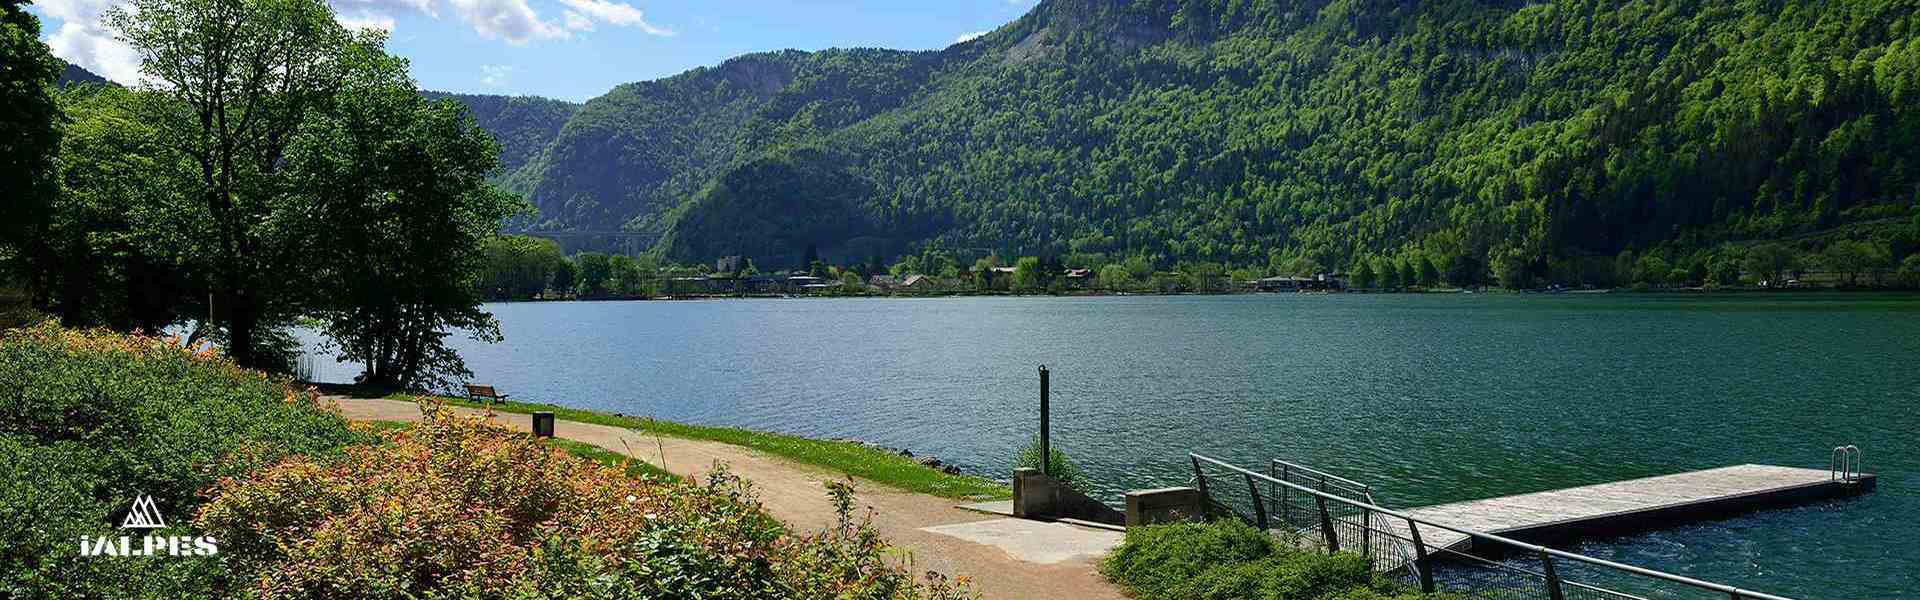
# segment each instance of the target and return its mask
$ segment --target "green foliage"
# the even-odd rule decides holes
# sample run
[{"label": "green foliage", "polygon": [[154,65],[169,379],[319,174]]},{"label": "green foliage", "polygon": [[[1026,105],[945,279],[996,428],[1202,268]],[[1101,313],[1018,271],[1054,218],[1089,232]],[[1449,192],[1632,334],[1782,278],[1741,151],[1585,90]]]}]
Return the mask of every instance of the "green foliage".
[{"label": "green foliage", "polygon": [[[1089,485],[1080,469],[1056,443],[1049,450],[1044,471],[1053,479],[1070,488],[1086,493],[1090,492]],[[1041,447],[1037,436],[1015,454],[1014,469],[1028,468],[1042,469]]]},{"label": "green foliage", "polygon": [[[841,51],[753,55],[660,81],[626,86],[588,104],[543,154],[555,160],[522,173],[552,225],[591,226],[622,221],[642,231],[664,231],[700,211],[675,212],[694,192],[798,146],[824,150],[813,170],[853,184],[832,206],[847,215],[846,236],[884,230],[889,257],[921,247],[988,248],[1039,257],[1087,252],[1270,267],[1273,252],[1344,265],[1365,254],[1405,257],[1404,249],[1425,249],[1439,278],[1457,286],[1480,286],[1493,266],[1527,285],[1558,278],[1552,267],[1623,250],[1787,237],[1882,216],[1912,201],[1920,124],[1920,53],[1913,5],[1877,1],[1843,11],[1797,2],[1736,4],[1572,1],[1543,4],[1488,4],[1463,0],[1407,4],[1159,1],[1131,3],[1048,2],[996,34],[940,52]],[[773,185],[727,198],[729,218],[777,230],[809,201]],[[681,237],[665,248],[678,260],[701,260],[702,242]],[[1424,282],[1419,265],[1399,260],[1397,284]],[[724,238],[717,246],[762,255],[751,240]],[[848,239],[814,238],[826,257]],[[588,206],[605,213],[588,219],[566,216]],[[1522,259],[1493,264],[1500,247]]]},{"label": "green foliage", "polygon": [[55,195],[55,156],[60,142],[59,113],[51,88],[62,67],[40,40],[39,20],[25,10],[25,3],[17,0],[0,1],[0,66],[0,121],[0,188],[6,197],[0,204],[0,276],[17,277],[34,285],[43,265],[56,257],[55,250],[43,243]]},{"label": "green foliage", "polygon": [[1050,274],[1045,271],[1044,266],[1039,258],[1030,256],[1018,258],[1015,262],[1011,286],[1014,291],[1029,292],[1039,290],[1051,279]]},{"label": "green foliage", "polygon": [[1102,573],[1142,600],[1446,600],[1456,597],[1444,594],[1418,594],[1375,574],[1369,560],[1353,552],[1331,554],[1295,546],[1232,518],[1204,524],[1186,523],[1129,528],[1124,542],[1110,553],[1101,566]]},{"label": "green foliage", "polygon": [[150,96],[115,87],[79,86],[63,90],[59,98],[68,123],[61,141],[59,189],[40,240],[54,253],[34,266],[46,291],[43,306],[70,327],[106,326],[121,330],[156,331],[178,320],[185,311],[203,314],[204,286],[177,264],[178,245],[200,233],[166,212],[166,207],[177,204],[179,190],[167,183],[179,179],[188,165],[163,142],[158,129],[141,118],[140,105],[155,100]]},{"label": "green foliage", "polygon": [[198,493],[222,478],[238,476],[294,453],[325,457],[350,444],[366,440],[335,413],[316,404],[314,397],[209,353],[195,353],[164,340],[42,326],[7,332],[0,340],[0,410],[0,521],[35,525],[0,528],[0,595],[22,598],[117,597],[131,590],[181,597],[200,597],[226,579],[220,563],[212,557],[180,557],[167,560],[75,560],[75,540],[82,535],[119,537],[118,520],[137,495],[151,495],[171,526],[158,535],[200,535],[183,526],[204,502]]},{"label": "green foliage", "polygon": [[223,542],[222,558],[250,594],[265,598],[351,597],[574,598],[954,598],[965,594],[938,578],[922,586],[906,568],[881,557],[894,550],[865,523],[853,520],[851,487],[831,487],[839,512],[838,526],[814,536],[791,536],[758,506],[749,483],[718,468],[699,483],[652,476],[630,477],[624,468],[581,459],[526,435],[489,426],[480,418],[456,416],[437,404],[424,403],[427,419],[411,428],[384,430],[385,443],[353,448],[342,461],[291,459],[219,483],[195,524]]},{"label": "green foliage", "polygon": [[421,92],[428,99],[450,99],[466,106],[470,114],[481,128],[491,133],[501,146],[500,165],[495,178],[503,178],[527,164],[542,149],[558,135],[561,129],[580,108],[579,104],[545,98],[521,96],[501,96]]},{"label": "green foliage", "polygon": [[497,164],[498,146],[489,135],[475,126],[459,103],[429,100],[417,94],[402,62],[368,48],[362,62],[328,111],[309,116],[284,157],[283,175],[292,188],[289,200],[301,209],[303,219],[284,226],[305,247],[328,249],[298,266],[326,273],[331,284],[309,294],[307,313],[323,321],[322,330],[343,358],[366,366],[365,383],[413,388],[444,388],[471,376],[460,358],[443,340],[460,330],[476,340],[498,341],[498,324],[480,307],[481,295],[475,286],[486,257],[483,247],[508,216],[524,209],[518,198],[497,191],[484,180]]},{"label": "green foliage", "polygon": [[1846,285],[1858,285],[1860,275],[1866,272],[1879,269],[1890,265],[1891,259],[1887,250],[1879,245],[1857,240],[1841,240],[1830,243],[1820,254],[1819,261],[1826,269],[1839,273]]},{"label": "green foliage", "polygon": [[1184,587],[1210,569],[1258,560],[1273,554],[1275,541],[1269,535],[1235,520],[1223,520],[1205,524],[1185,523],[1128,528],[1124,542],[1112,550],[1102,563],[1101,572],[1110,579],[1132,591],[1140,598],[1179,598]]},{"label": "green foliage", "polygon": [[[489,300],[528,300],[544,292],[555,282],[565,260],[557,243],[546,239],[529,236],[504,235],[487,238],[482,245],[482,266],[477,285],[483,297]],[[571,290],[570,278],[565,287],[556,285],[555,289]]]}]

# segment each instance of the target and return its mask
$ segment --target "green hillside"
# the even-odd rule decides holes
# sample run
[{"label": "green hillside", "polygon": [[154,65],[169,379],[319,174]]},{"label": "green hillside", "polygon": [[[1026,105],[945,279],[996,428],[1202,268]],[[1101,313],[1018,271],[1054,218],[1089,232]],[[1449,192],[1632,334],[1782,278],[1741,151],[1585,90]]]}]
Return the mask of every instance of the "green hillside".
[{"label": "green hillside", "polygon": [[1204,0],[1046,0],[1023,18],[979,39],[936,52],[859,50],[753,55],[659,81],[626,85],[586,104],[509,182],[539,205],[543,228],[601,229],[617,225],[661,235],[657,250],[680,261],[743,253],[766,267],[792,264],[810,244],[840,262],[938,249],[975,254],[1150,256],[1164,263],[1195,260],[1265,267],[1306,255],[1325,265],[1347,265],[1357,256],[1419,254],[1441,266],[1495,264],[1542,279],[1577,280],[1624,250],[1697,252],[1730,242],[1792,238],[1837,230],[1889,247],[1895,262],[1914,249],[1902,223],[1920,197],[1920,21],[1913,4],[1900,2],[1439,2]]},{"label": "green hillside", "polygon": [[557,100],[535,97],[456,94],[426,91],[422,94],[430,99],[453,99],[467,106],[476,123],[494,135],[502,146],[501,169],[502,174],[510,173],[522,167],[535,154],[551,142],[579,108],[578,104]]}]

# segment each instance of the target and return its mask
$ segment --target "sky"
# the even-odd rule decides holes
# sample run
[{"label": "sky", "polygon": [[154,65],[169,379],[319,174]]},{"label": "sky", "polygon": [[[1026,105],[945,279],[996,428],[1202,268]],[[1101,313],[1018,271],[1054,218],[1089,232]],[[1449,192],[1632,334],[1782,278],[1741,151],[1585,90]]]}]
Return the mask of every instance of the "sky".
[{"label": "sky", "polygon": [[[373,27],[389,31],[388,52],[409,59],[414,77],[422,89],[453,92],[542,96],[582,102],[619,84],[661,78],[746,53],[787,49],[816,50],[833,47],[874,47],[915,50],[938,49],[1009,23],[1031,9],[1037,0],[797,0],[782,2],[751,0],[330,0],[339,21],[351,27]],[[127,0],[36,0],[28,9],[42,18],[42,37],[57,56],[124,85],[138,82],[139,58],[104,26],[102,15]]]}]

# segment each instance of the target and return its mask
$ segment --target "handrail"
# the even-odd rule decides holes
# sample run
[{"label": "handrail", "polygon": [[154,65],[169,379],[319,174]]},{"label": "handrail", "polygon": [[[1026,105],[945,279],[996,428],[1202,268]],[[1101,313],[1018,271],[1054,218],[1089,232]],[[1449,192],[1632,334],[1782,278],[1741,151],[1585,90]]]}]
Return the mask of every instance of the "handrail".
[{"label": "handrail", "polygon": [[1226,462],[1190,452],[1189,457],[1195,461],[1203,461],[1250,477],[1267,480],[1318,498],[1350,505],[1387,516],[1498,543],[1539,554],[1612,569],[1728,595],[1737,600],[1793,600],[1788,598],[1691,578],[1646,568],[1594,558],[1519,541],[1485,532],[1434,522],[1391,509],[1355,501],[1263,475]]},{"label": "handrail", "polygon": [[1862,474],[1863,460],[1863,453],[1859,447],[1855,445],[1836,446],[1832,452],[1830,467],[1830,480],[1845,482],[1855,481]]},{"label": "handrail", "polygon": [[1363,489],[1370,489],[1370,485],[1336,475],[1297,463],[1279,459],[1270,459],[1270,462],[1287,466],[1292,470],[1301,471],[1323,478]]}]

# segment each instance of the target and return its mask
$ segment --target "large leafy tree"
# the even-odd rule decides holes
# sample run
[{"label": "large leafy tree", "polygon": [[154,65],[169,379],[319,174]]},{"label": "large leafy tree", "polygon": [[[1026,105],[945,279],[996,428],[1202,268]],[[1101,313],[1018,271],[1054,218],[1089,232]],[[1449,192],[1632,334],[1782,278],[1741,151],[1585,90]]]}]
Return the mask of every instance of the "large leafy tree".
[{"label": "large leafy tree", "polygon": [[407,387],[440,387],[470,375],[458,355],[443,342],[452,332],[464,330],[477,339],[499,340],[498,323],[481,308],[478,282],[485,255],[482,243],[494,235],[504,219],[525,209],[519,199],[490,187],[485,178],[498,166],[499,148],[491,136],[477,127],[458,103],[422,99],[405,73],[405,63],[369,47],[352,60],[364,64],[331,109],[310,119],[288,150],[286,167],[297,203],[308,211],[301,237],[326,251],[314,261],[331,285],[314,300],[326,334],[345,358],[364,364],[366,382]]},{"label": "large leafy tree", "polygon": [[49,87],[60,73],[60,66],[39,38],[39,20],[24,10],[25,1],[0,0],[0,267],[10,267],[32,280],[39,270],[31,265],[49,259],[52,251],[42,243],[54,192],[54,158],[59,138],[58,109]]},{"label": "large leafy tree", "polygon": [[176,321],[180,314],[205,296],[182,266],[168,258],[179,241],[203,235],[193,229],[195,222],[177,220],[165,209],[175,203],[176,182],[189,179],[184,163],[162,143],[156,128],[141,119],[140,103],[156,100],[149,95],[112,86],[80,86],[60,91],[60,103],[68,121],[59,151],[59,188],[41,242],[54,252],[36,268],[48,288],[46,306],[70,326],[107,326],[122,330],[157,330]]},{"label": "large leafy tree", "polygon": [[377,33],[352,33],[336,23],[324,0],[135,0],[127,7],[109,12],[107,20],[141,57],[145,88],[168,101],[147,103],[146,119],[191,163],[193,175],[176,218],[203,222],[209,237],[184,241],[180,256],[210,274],[215,319],[224,329],[228,351],[236,361],[248,366],[272,366],[270,328],[299,314],[313,284],[301,275],[313,272],[299,264],[323,249],[300,246],[291,226],[306,218],[301,205],[293,203],[284,168],[287,150],[305,123],[331,108],[351,74],[382,53],[366,49],[378,46]]}]

